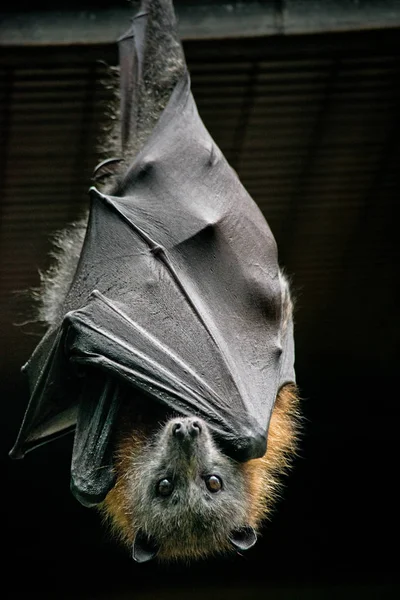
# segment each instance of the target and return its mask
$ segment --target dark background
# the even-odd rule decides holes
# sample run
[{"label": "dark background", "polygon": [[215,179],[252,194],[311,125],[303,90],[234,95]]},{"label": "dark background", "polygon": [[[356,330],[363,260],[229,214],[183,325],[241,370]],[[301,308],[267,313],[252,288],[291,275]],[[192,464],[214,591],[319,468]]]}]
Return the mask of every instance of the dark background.
[{"label": "dark background", "polygon": [[[18,292],[39,284],[38,270],[49,266],[50,234],[78,216],[86,208],[90,174],[97,161],[96,140],[105,123],[110,93],[102,84],[108,68],[97,60],[117,64],[116,46],[110,43],[46,44],[44,31],[41,43],[4,43],[0,46],[1,206],[1,390],[2,412],[1,463],[3,476],[3,563],[9,583],[9,597],[106,598],[167,598],[171,597],[250,598],[261,595],[271,598],[399,598],[397,545],[398,405],[399,316],[396,290],[399,270],[398,205],[399,201],[400,55],[399,7],[397,2],[275,2],[270,35],[227,39],[184,39],[184,44],[199,111],[215,139],[263,211],[277,239],[281,263],[292,278],[296,301],[297,376],[303,400],[304,428],[299,455],[273,519],[266,525],[258,545],[245,555],[184,566],[136,565],[107,535],[96,513],[79,505],[69,493],[71,439],[65,438],[37,450],[19,463],[6,456],[15,438],[29,396],[19,369],[37,343],[38,328],[29,322],[30,301]],[[328,6],[331,26],[317,26],[312,34],[292,34],[284,26],[302,12],[310,27],[317,14],[320,24]],[[30,17],[16,1],[8,10],[23,16]],[[343,23],[352,8],[352,25],[335,27],[335,21]],[[111,3],[84,3],[95,11]],[[368,21],[373,8],[382,21]],[[29,9],[45,9],[45,3],[34,2]],[[358,26],[354,22],[354,6],[357,10]]]}]

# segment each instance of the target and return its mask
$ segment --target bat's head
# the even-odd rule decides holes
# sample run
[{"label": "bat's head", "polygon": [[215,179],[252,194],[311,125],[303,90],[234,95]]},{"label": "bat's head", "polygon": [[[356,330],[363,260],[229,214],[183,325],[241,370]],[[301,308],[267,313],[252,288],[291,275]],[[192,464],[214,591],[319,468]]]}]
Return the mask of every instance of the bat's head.
[{"label": "bat's head", "polygon": [[165,557],[203,556],[212,551],[225,550],[228,544],[244,550],[256,542],[256,534],[246,519],[246,482],[239,465],[221,453],[215,445],[205,422],[195,418],[170,419],[151,445],[144,453],[140,468],[140,475],[143,485],[137,485],[137,481],[132,481],[131,491],[139,526],[133,545],[133,558],[139,562],[150,559],[156,552]]},{"label": "bat's head", "polygon": [[222,552],[247,550],[256,543],[258,525],[269,509],[276,495],[277,481],[274,475],[285,468],[290,445],[293,445],[294,435],[293,423],[288,406],[296,396],[288,391],[285,407],[279,397],[270,428],[270,446],[265,457],[240,464],[223,454],[215,442],[206,423],[196,417],[171,418],[157,431],[150,435],[132,431],[121,439],[117,468],[119,475],[116,486],[108,495],[104,505],[105,512],[111,519],[116,529],[133,550],[133,558],[140,563],[156,557],[165,560],[201,558]]},{"label": "bat's head", "polygon": [[256,542],[256,533],[247,520],[248,491],[244,474],[241,466],[220,452],[213,439],[205,422],[197,418],[175,418],[169,420],[145,445],[139,455],[133,453],[130,466],[126,470],[125,495],[130,505],[133,557],[137,562],[144,562],[156,556],[160,558],[175,558],[198,557],[235,547],[245,551]]}]

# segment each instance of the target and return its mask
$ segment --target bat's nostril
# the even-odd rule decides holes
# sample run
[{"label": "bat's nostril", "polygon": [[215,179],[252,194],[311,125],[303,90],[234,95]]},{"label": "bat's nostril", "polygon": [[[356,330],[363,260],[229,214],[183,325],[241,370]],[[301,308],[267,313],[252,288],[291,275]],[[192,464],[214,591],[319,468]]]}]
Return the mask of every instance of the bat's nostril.
[{"label": "bat's nostril", "polygon": [[174,424],[172,428],[172,434],[176,436],[181,436],[183,432],[182,423],[178,422]]},{"label": "bat's nostril", "polygon": [[172,429],[172,435],[182,440],[187,439],[194,438],[199,436],[202,430],[202,425],[200,421],[196,419],[186,418],[181,421],[177,421],[173,424]]},{"label": "bat's nostril", "polygon": [[201,423],[199,421],[195,420],[191,422],[190,429],[189,429],[192,436],[197,436],[201,433],[202,429]]}]

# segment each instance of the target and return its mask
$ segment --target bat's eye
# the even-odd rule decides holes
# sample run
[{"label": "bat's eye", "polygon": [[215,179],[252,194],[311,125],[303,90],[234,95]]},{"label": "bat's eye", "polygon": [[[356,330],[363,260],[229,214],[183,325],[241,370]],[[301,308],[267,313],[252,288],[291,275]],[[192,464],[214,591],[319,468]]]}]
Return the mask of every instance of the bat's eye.
[{"label": "bat's eye", "polygon": [[157,493],[160,495],[165,497],[171,495],[172,492],[174,488],[174,486],[171,480],[166,478],[161,480],[160,480],[157,485]]},{"label": "bat's eye", "polygon": [[219,492],[222,488],[222,481],[218,476],[214,475],[210,475],[205,479],[206,485],[209,491],[213,493]]}]

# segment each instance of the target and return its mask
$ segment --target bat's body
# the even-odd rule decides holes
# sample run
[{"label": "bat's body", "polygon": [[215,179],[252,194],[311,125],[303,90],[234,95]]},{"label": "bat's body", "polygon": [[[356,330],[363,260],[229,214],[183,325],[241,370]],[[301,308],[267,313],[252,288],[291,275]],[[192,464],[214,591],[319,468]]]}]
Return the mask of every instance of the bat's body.
[{"label": "bat's body", "polygon": [[[170,0],[145,1],[130,32],[121,41],[122,119],[123,165],[101,192],[94,190],[91,216],[63,232],[57,239],[57,264],[42,281],[39,316],[50,328],[27,366],[33,396],[13,454],[18,455],[75,427],[71,485],[75,496],[86,505],[99,505],[121,538],[133,547],[133,556],[139,563],[157,555],[163,559],[200,557],[235,548],[243,550],[255,544],[257,529],[274,502],[280,475],[287,469],[295,449],[298,414],[293,362],[292,304],[286,279],[278,269],[274,239],[265,222],[202,125],[193,102],[182,49],[176,37]],[[108,151],[115,155],[115,131]],[[186,160],[187,177],[179,178]]]}]

